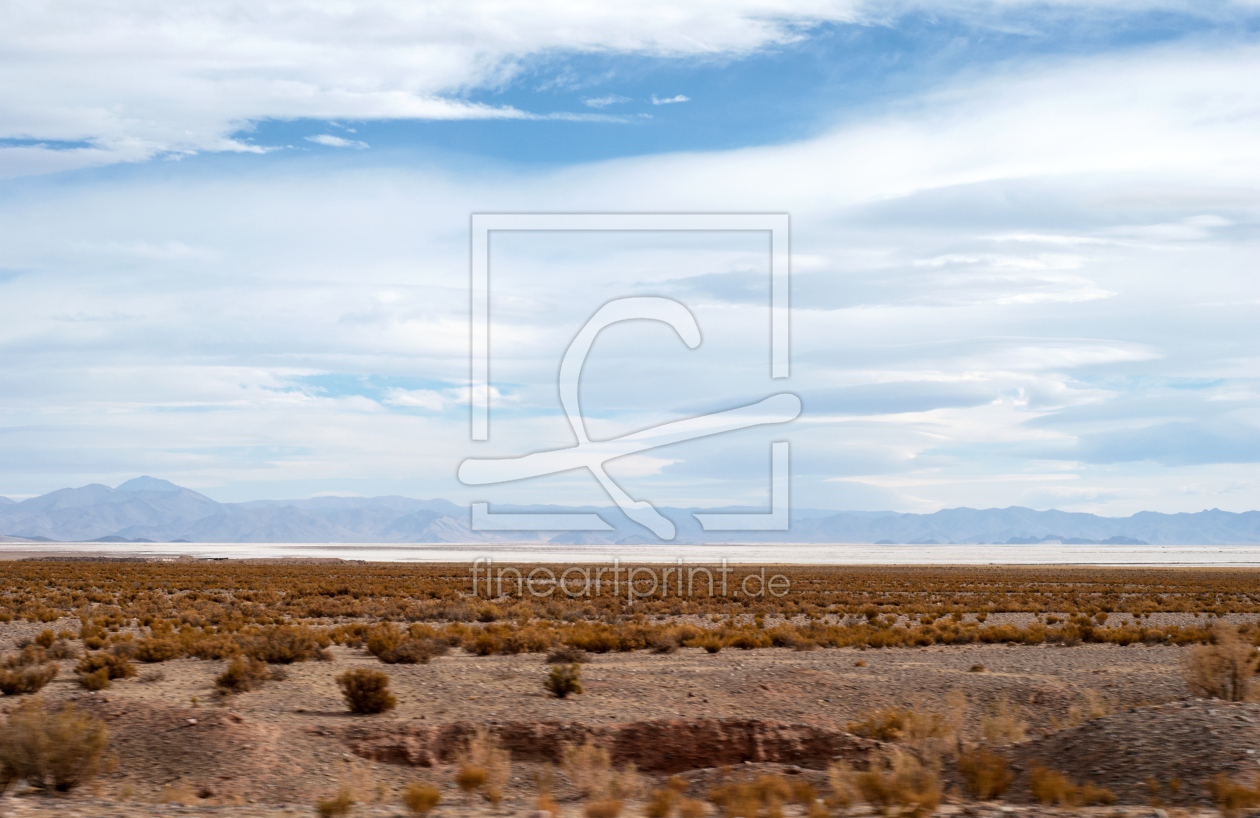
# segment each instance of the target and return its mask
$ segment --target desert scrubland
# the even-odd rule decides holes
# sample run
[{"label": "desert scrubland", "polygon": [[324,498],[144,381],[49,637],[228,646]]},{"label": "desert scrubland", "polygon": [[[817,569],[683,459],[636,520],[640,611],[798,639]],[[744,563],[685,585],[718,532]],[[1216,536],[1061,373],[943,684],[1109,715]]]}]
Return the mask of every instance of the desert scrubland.
[{"label": "desert scrubland", "polygon": [[1240,813],[1260,805],[1260,705],[1249,702],[1260,636],[1260,572],[1235,569],[765,567],[734,566],[723,594],[721,576],[635,575],[570,571],[564,589],[554,583],[566,567],[523,566],[500,587],[462,565],[70,561],[6,561],[0,583],[2,811],[12,815],[496,815],[546,812],[576,818],[780,818],[786,816],[1084,813],[1111,816]]}]

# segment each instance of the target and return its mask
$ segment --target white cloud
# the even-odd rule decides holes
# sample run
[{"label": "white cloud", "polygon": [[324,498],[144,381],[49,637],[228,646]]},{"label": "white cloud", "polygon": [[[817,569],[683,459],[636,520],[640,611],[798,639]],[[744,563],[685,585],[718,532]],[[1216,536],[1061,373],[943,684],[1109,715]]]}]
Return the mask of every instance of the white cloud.
[{"label": "white cloud", "polygon": [[588,98],[583,99],[583,103],[590,107],[602,109],[611,105],[618,104],[630,101],[630,98],[622,96],[610,94],[602,97]]},{"label": "white cloud", "polygon": [[55,6],[36,4],[5,14],[0,30],[0,137],[89,143],[66,151],[44,145],[0,147],[0,174],[11,176],[206,151],[261,151],[263,147],[233,134],[263,119],[316,118],[326,120],[525,118],[532,115],[509,106],[472,103],[459,97],[468,89],[500,86],[532,56],[557,53],[619,52],[664,56],[739,54],[799,37],[798,24],[858,18],[853,0],[816,0],[794,9],[771,0],[684,4],[653,0],[614,4],[567,2],[507,6],[487,0],[450,5],[374,0],[345,4],[264,4],[194,0],[174,6],[153,0],[116,5],[72,0]]},{"label": "white cloud", "polygon": [[399,407],[418,408],[436,411],[442,411],[452,402],[450,397],[434,390],[417,390],[391,389],[383,401],[386,405]]},{"label": "white cloud", "polygon": [[320,135],[304,137],[306,140],[331,147],[344,148],[365,149],[370,146],[365,142],[354,140],[350,140],[332,135],[322,134]]},{"label": "white cloud", "polygon": [[[960,2],[944,10],[937,3],[816,0],[787,4],[774,0],[590,3],[571,0],[507,5],[489,0],[444,4],[365,0],[349,4],[259,4],[236,0],[192,0],[175,4],[144,0],[119,5],[80,0],[34,4],[5,14],[0,30],[0,137],[90,143],[65,149],[40,144],[0,147],[0,176],[26,175],[205,151],[258,152],[265,149],[247,137],[252,124],[263,120],[311,118],[326,120],[531,118],[541,113],[466,101],[462,95],[470,89],[501,87],[538,56],[561,54],[616,53],[671,57],[737,56],[802,39],[813,25],[824,22],[885,23],[922,5],[984,26],[992,4]],[[1156,4],[1206,16],[1228,16],[1231,7],[1192,8],[1176,0]],[[1093,3],[1064,3],[1065,13],[1087,15]],[[657,103],[686,101],[681,94]]]},{"label": "white cloud", "polygon": [[689,102],[690,98],[681,94],[666,98],[658,98],[654,93],[651,98],[652,105],[662,105]]},{"label": "white cloud", "polygon": [[[802,142],[741,150],[644,157],[508,173],[411,165],[350,169],[308,164],[164,179],[165,174],[29,182],[0,202],[0,269],[19,271],[0,282],[6,313],[0,332],[0,471],[13,491],[155,473],[199,485],[336,479],[411,481],[407,493],[463,499],[453,466],[470,452],[465,388],[395,389],[383,397],[325,396],[292,385],[316,373],[376,374],[454,384],[467,378],[467,213],[479,210],[790,210],[797,269],[792,390],[889,383],[966,384],[979,395],[973,403],[895,407],[858,416],[814,411],[781,432],[793,440],[793,458],[808,474],[887,482],[877,502],[917,508],[951,505],[1063,504],[1110,512],[1260,507],[1253,464],[1190,465],[1072,464],[1082,492],[1051,490],[1060,480],[1005,479],[1005,474],[1055,474],[1080,436],[1151,424],[1145,413],[1177,419],[1255,411],[1255,227],[1260,213],[1260,51],[1162,48],[1052,65],[957,85]],[[593,275],[590,254],[524,245],[496,267],[493,439],[484,449],[505,456],[573,441],[554,391],[557,359],[592,303],[627,287],[705,273],[760,275],[746,247],[725,248],[702,270],[666,254],[610,246]],[[742,301],[714,298],[697,308],[706,341],[689,351],[668,333],[639,327],[604,333],[584,373],[582,398],[600,434],[640,428],[717,401],[762,397],[767,388],[762,312]],[[700,486],[670,475],[691,451],[660,451],[631,467],[637,497],[753,497],[765,492],[766,438],[749,444],[751,467],[713,468]],[[794,482],[795,503],[833,503],[838,484]],[[1193,390],[1160,386],[1175,379],[1227,382]],[[566,498],[591,499],[577,477],[564,485]],[[1172,408],[1147,405],[1173,391],[1184,398]]]}]

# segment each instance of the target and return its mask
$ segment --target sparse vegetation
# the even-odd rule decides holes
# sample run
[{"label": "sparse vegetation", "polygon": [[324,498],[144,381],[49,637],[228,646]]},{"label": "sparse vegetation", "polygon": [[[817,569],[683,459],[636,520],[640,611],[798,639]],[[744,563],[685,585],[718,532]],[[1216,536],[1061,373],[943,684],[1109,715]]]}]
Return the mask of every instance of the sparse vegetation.
[{"label": "sparse vegetation", "polygon": [[1260,663],[1260,655],[1252,643],[1242,639],[1237,629],[1223,623],[1219,623],[1211,629],[1212,644],[1194,648],[1187,657],[1184,667],[1184,675],[1188,688],[1196,696],[1234,701],[1246,701],[1253,678]]},{"label": "sparse vegetation", "polygon": [[1030,772],[1029,787],[1033,796],[1041,805],[1076,806],[1107,805],[1115,803],[1115,795],[1108,790],[1088,783],[1078,787],[1063,773],[1041,766],[1035,766]]},{"label": "sparse vegetation", "polygon": [[346,671],[335,678],[349,707],[353,712],[365,715],[378,714],[395,708],[397,703],[396,699],[389,690],[389,676],[382,672],[361,668]]},{"label": "sparse vegetation", "polygon": [[273,677],[265,663],[253,657],[246,658],[238,656],[232,659],[223,673],[217,677],[215,683],[217,688],[224,693],[240,693],[257,689]]},{"label": "sparse vegetation", "polygon": [[980,748],[960,753],[957,765],[970,795],[981,800],[990,800],[1000,797],[1006,792],[1014,778],[1014,774],[1009,768],[1005,759],[985,748]]},{"label": "sparse vegetation", "polygon": [[506,787],[511,777],[511,756],[485,728],[478,728],[456,760],[459,770],[456,777],[456,783],[466,793],[480,791],[485,799],[497,807],[502,800]]},{"label": "sparse vegetation", "polygon": [[59,669],[56,664],[48,663],[46,664],[31,664],[27,665],[17,664],[0,668],[0,692],[4,695],[19,695],[36,693],[51,681],[58,675]]},{"label": "sparse vegetation", "polygon": [[574,664],[553,666],[544,682],[544,687],[556,698],[563,699],[570,695],[583,693],[583,688],[580,679],[580,665]]},{"label": "sparse vegetation", "polygon": [[858,797],[888,813],[894,812],[909,818],[921,818],[932,813],[940,803],[941,793],[939,774],[907,752],[896,751],[872,762],[869,770],[859,773],[854,772],[842,763],[833,763],[828,769],[828,777],[833,793],[833,800],[837,805],[846,806]]},{"label": "sparse vegetation", "polygon": [[413,814],[426,815],[434,809],[441,801],[441,793],[435,786],[412,782],[404,790],[402,796],[403,803]]},{"label": "sparse vegetation", "polygon": [[792,798],[792,788],[782,776],[774,775],[763,775],[752,780],[734,781],[717,786],[710,791],[709,798],[718,808],[724,818],[740,818],[744,816],[766,816],[766,818],[781,818],[783,814],[783,806]]},{"label": "sparse vegetation", "polygon": [[1020,709],[1012,704],[1004,695],[991,705],[989,712],[982,719],[981,728],[984,739],[993,744],[1012,744],[1024,741],[1026,737],[1027,724],[1021,717]]},{"label": "sparse vegetation", "polygon": [[578,794],[592,803],[622,802],[639,795],[641,786],[637,771],[633,765],[628,765],[619,771],[612,763],[610,752],[589,739],[581,746],[568,745],[563,748],[561,769]]},{"label": "sparse vegetation", "polygon": [[70,703],[51,713],[37,697],[25,701],[14,709],[0,730],[0,780],[7,782],[23,780],[32,787],[59,792],[69,791],[90,781],[100,772],[108,742],[107,728],[102,721],[78,712]]},{"label": "sparse vegetation", "polygon": [[348,815],[354,802],[351,792],[348,788],[342,788],[333,798],[321,799],[316,804],[317,811],[321,818],[333,818]]},{"label": "sparse vegetation", "polygon": [[134,677],[136,673],[135,668],[125,656],[106,652],[94,652],[87,655],[77,664],[76,671],[80,684],[88,690],[98,690],[106,688],[111,680]]},{"label": "sparse vegetation", "polygon": [[1223,773],[1219,773],[1208,781],[1208,789],[1214,803],[1223,815],[1231,817],[1260,806],[1260,786],[1254,782],[1249,785],[1233,780]]}]

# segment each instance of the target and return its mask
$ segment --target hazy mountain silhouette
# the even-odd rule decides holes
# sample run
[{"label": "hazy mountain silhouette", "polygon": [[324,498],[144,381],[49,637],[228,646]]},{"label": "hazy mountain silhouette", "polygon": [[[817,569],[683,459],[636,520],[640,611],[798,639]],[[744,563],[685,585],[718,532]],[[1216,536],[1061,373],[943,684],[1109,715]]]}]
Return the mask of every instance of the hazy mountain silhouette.
[{"label": "hazy mountain silhouette", "polygon": [[[112,488],[98,484],[56,491],[19,502],[0,497],[0,535],[53,541],[330,542],[430,543],[451,542],[540,541],[581,544],[657,542],[650,532],[625,518],[616,508],[588,507],[581,511],[598,514],[616,530],[607,532],[475,532],[469,526],[468,509],[443,499],[424,500],[401,497],[319,497],[309,499],[219,503],[199,493],[156,478],[142,476]],[[795,510],[790,532],[704,532],[691,514],[699,509],[660,508],[677,526],[676,542],[945,543],[1095,543],[1101,546],[1131,544],[1260,544],[1260,512],[1233,513],[1217,510],[1172,514],[1146,511],[1118,519],[1090,514],[1014,507],[1003,509],[948,509],[929,514],[882,512],[829,512],[812,509]],[[501,507],[493,510],[528,512],[579,510],[552,506]],[[755,511],[748,507],[706,511]]]}]

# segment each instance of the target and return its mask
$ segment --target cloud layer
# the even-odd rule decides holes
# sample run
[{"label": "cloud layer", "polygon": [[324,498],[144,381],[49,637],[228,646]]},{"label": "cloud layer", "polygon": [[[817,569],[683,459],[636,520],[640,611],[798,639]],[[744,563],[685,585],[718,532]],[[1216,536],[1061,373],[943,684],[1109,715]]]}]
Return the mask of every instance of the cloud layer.
[{"label": "cloud layer", "polygon": [[[792,439],[796,506],[924,511],[952,505],[1055,507],[1113,513],[1260,507],[1260,367],[1255,269],[1260,202],[1260,51],[1253,44],[1189,42],[1065,60],[1026,60],[946,82],[786,144],[539,168],[420,161],[356,149],[370,140],[329,126],[310,138],[322,148],[285,163],[149,163],[116,173],[11,181],[0,196],[0,493],[24,494],[149,472],[230,500],[332,490],[488,499],[453,478],[462,457],[520,454],[573,441],[556,399],[556,364],[573,333],[604,299],[630,294],[670,295],[689,304],[705,341],[691,352],[663,327],[618,326],[601,337],[586,368],[582,398],[594,436],[608,436],[793,390],[806,411],[790,428],[679,445],[609,466],[635,494],[679,506],[766,502],[769,441]],[[0,83],[0,116],[11,136],[68,143],[0,147],[0,160],[15,175],[180,152],[261,150],[237,134],[258,118],[518,117],[535,113],[462,99],[462,90],[501,83],[525,58],[555,49],[634,51],[666,56],[740,53],[801,38],[816,19],[868,19],[865,7],[817,4],[787,14],[753,3],[651,8],[557,7],[535,19],[489,18],[475,3],[433,18],[424,7],[384,5],[292,11],[224,6],[138,8],[91,42],[96,7],[84,7],[82,31],[59,31],[36,6],[0,34],[5,71],[45,76],[38,100],[19,83]],[[788,211],[793,221],[793,377],[784,384],[768,380],[766,242],[759,236],[518,236],[494,245],[494,439],[473,447],[466,432],[468,213],[488,211]],[[548,482],[505,487],[494,502],[607,502],[589,477],[565,474]],[[552,14],[572,13],[572,26],[557,29]]]}]

